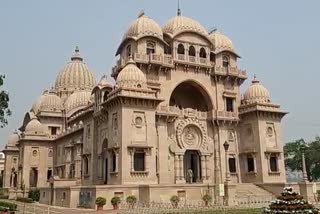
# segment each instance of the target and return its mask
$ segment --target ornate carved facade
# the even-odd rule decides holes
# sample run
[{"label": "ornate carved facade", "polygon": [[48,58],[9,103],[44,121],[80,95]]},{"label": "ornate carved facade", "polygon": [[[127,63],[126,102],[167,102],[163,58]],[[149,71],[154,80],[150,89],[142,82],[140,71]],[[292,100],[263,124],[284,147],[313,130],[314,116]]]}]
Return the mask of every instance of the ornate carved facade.
[{"label": "ornate carved facade", "polygon": [[[234,184],[247,183],[265,183],[286,182],[280,124],[282,118],[286,113],[280,110],[280,106],[272,103],[269,93],[255,77],[241,99],[240,86],[247,78],[247,72],[238,68],[237,61],[239,57],[230,39],[217,31],[208,32],[201,24],[190,18],[178,15],[171,19],[162,27],[144,14],[140,14],[125,34],[117,51],[118,60],[110,75],[117,81],[115,85],[111,84],[104,75],[96,85],[92,72],[84,62],[77,47],[72,59],[57,76],[55,88],[48,90],[39,98],[25,117],[19,134],[15,133],[10,139],[6,149],[5,187],[10,187],[9,175],[13,169],[17,172],[19,184],[23,183],[27,186],[49,187],[48,179],[53,175],[55,185],[66,188],[97,186],[96,192],[100,188],[103,195],[103,185],[117,186],[134,185],[156,185],[152,187],[172,189],[181,188],[174,185],[189,185],[208,184],[216,187],[226,181]],[[155,193],[149,197],[158,200],[160,196]],[[191,171],[193,175],[192,179],[187,178]],[[16,162],[11,161],[11,157],[17,157]],[[226,151],[224,146],[227,141],[228,147]]]}]

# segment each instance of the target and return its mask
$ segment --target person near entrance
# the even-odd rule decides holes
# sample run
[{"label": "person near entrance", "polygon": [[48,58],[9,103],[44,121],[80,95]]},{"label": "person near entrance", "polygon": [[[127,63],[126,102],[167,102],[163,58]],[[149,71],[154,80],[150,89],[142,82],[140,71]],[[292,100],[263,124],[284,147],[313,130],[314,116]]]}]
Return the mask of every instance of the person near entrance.
[{"label": "person near entrance", "polygon": [[187,172],[188,180],[190,184],[193,182],[193,172],[191,168],[189,168]]}]

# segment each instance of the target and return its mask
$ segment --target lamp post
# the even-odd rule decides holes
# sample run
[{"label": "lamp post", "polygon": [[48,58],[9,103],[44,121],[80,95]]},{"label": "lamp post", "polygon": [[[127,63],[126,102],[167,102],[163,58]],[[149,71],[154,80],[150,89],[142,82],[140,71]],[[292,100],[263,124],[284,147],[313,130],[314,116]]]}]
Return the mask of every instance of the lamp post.
[{"label": "lamp post", "polygon": [[226,171],[226,183],[229,183],[230,181],[230,173],[228,161],[228,154],[229,144],[226,140],[224,144],[223,144],[225,151],[225,155]]},{"label": "lamp post", "polygon": [[300,148],[302,155],[302,167],[303,177],[303,181],[306,182],[308,181],[308,178],[306,168],[305,156],[306,146],[305,144],[302,144]]}]

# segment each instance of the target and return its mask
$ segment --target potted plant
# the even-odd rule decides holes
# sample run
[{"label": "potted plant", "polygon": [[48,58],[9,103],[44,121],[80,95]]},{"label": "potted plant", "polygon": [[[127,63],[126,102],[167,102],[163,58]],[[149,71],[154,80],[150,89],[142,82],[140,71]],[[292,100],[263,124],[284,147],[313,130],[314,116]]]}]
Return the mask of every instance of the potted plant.
[{"label": "potted plant", "polygon": [[100,197],[96,198],[95,204],[97,205],[97,210],[103,210],[103,207],[106,203],[106,199],[103,197]]},{"label": "potted plant", "polygon": [[179,204],[180,198],[178,196],[174,195],[170,198],[171,203],[174,208],[177,208],[178,206],[178,202]]},{"label": "potted plant", "polygon": [[204,202],[206,207],[207,205],[208,207],[209,202],[213,201],[212,200],[212,196],[208,194],[204,194],[206,195],[203,195],[202,199]]},{"label": "potted plant", "polygon": [[118,209],[118,205],[119,205],[121,201],[120,197],[116,196],[115,196],[111,199],[111,203],[112,205],[114,210],[117,210]]},{"label": "potted plant", "polygon": [[129,206],[129,208],[134,208],[135,203],[137,202],[137,198],[133,195],[131,195],[127,197],[126,200],[126,201]]}]

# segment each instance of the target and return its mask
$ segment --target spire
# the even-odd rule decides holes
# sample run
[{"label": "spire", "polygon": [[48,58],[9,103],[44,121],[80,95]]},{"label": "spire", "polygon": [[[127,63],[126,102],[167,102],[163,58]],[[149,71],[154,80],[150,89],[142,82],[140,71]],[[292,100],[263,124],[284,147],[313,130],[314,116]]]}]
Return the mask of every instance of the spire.
[{"label": "spire", "polygon": [[80,61],[83,61],[83,59],[80,54],[80,51],[78,46],[76,46],[75,51],[71,58],[72,61],[78,61],[76,60]]},{"label": "spire", "polygon": [[178,4],[177,13],[178,16],[181,16],[180,1],[181,0],[178,0]]}]

